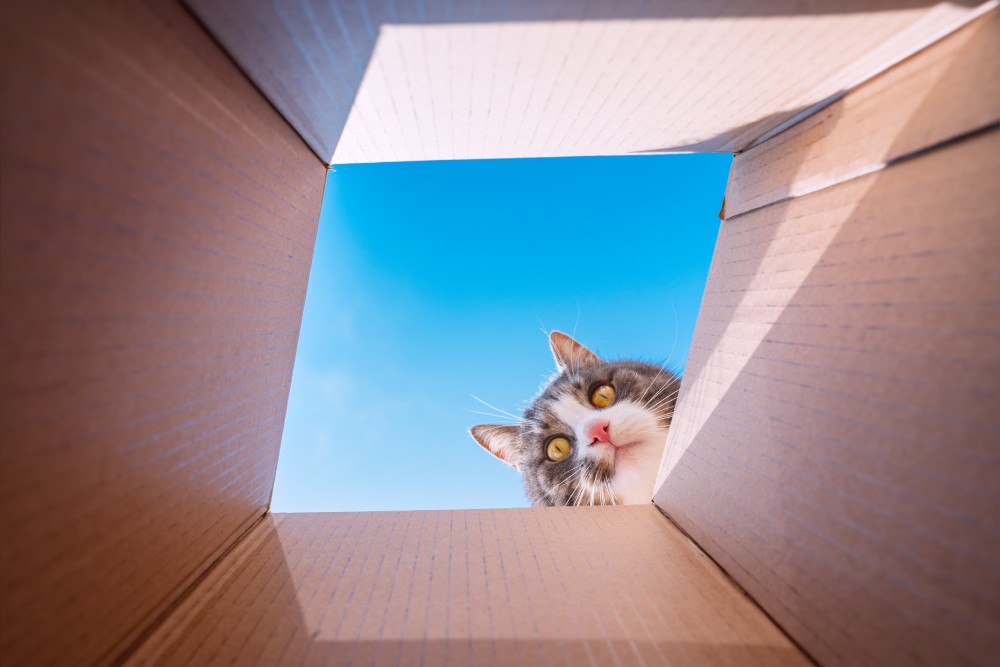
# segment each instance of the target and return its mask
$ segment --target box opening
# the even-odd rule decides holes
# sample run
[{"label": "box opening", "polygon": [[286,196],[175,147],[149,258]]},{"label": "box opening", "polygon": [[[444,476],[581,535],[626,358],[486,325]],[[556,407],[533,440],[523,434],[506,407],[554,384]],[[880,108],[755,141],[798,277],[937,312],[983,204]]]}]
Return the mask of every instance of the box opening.
[{"label": "box opening", "polygon": [[555,370],[545,335],[553,329],[570,333],[608,359],[634,358],[661,363],[679,373],[684,366],[719,225],[718,212],[732,156],[706,154],[341,165],[329,172],[300,336],[272,504],[273,512],[525,507],[528,502],[517,473],[484,452],[468,435],[468,428],[479,423],[512,421],[476,399],[518,416]]}]

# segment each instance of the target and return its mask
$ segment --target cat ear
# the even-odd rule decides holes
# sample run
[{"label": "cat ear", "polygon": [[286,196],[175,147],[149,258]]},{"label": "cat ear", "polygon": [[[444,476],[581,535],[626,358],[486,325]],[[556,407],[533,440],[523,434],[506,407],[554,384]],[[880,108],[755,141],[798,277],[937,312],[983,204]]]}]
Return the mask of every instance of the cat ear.
[{"label": "cat ear", "polygon": [[481,446],[501,460],[519,471],[516,461],[518,426],[506,425],[481,424],[473,427],[470,431],[471,435]]},{"label": "cat ear", "polygon": [[585,366],[600,363],[599,357],[571,337],[558,331],[552,331],[549,337],[550,347],[558,369],[561,373],[569,369],[575,369]]}]

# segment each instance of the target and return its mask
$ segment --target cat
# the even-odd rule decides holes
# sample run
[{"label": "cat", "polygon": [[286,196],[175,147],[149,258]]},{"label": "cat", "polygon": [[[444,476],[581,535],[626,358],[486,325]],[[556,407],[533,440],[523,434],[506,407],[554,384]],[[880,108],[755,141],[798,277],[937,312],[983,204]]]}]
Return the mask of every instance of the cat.
[{"label": "cat", "polygon": [[640,361],[605,361],[568,335],[554,330],[548,338],[558,373],[524,413],[518,425],[483,424],[473,427],[469,432],[482,447],[521,473],[528,496],[534,506],[641,504],[650,502],[681,379],[665,368]]}]

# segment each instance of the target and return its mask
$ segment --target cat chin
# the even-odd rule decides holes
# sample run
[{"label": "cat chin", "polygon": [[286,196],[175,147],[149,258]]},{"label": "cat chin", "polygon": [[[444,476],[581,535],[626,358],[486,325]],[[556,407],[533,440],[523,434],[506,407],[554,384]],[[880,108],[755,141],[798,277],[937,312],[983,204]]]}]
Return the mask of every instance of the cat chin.
[{"label": "cat chin", "polygon": [[647,435],[635,442],[619,447],[604,444],[588,446],[587,458],[599,462],[612,470],[611,480],[618,504],[647,504],[651,501],[656,478],[666,441],[666,430],[657,429],[656,436]]},{"label": "cat chin", "polygon": [[615,473],[612,479],[616,495],[622,504],[647,504],[651,501],[657,473],[665,444],[665,437],[663,442],[645,442],[632,446],[621,452],[615,465]]}]

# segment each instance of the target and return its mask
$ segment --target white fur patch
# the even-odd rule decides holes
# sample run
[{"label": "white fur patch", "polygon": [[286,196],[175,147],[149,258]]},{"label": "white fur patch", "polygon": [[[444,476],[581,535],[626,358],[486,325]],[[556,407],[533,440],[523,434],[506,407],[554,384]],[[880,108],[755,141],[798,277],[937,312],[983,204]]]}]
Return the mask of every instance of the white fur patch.
[{"label": "white fur patch", "polygon": [[667,429],[660,426],[651,411],[632,401],[622,400],[607,408],[599,409],[583,404],[572,395],[562,394],[552,406],[553,412],[574,435],[576,443],[573,454],[576,460],[606,456],[607,446],[590,446],[586,432],[587,426],[597,419],[608,421],[611,440],[619,447],[625,447],[617,452],[615,470],[612,482],[619,502],[626,504],[645,504],[650,502],[660,461],[666,441]]}]

